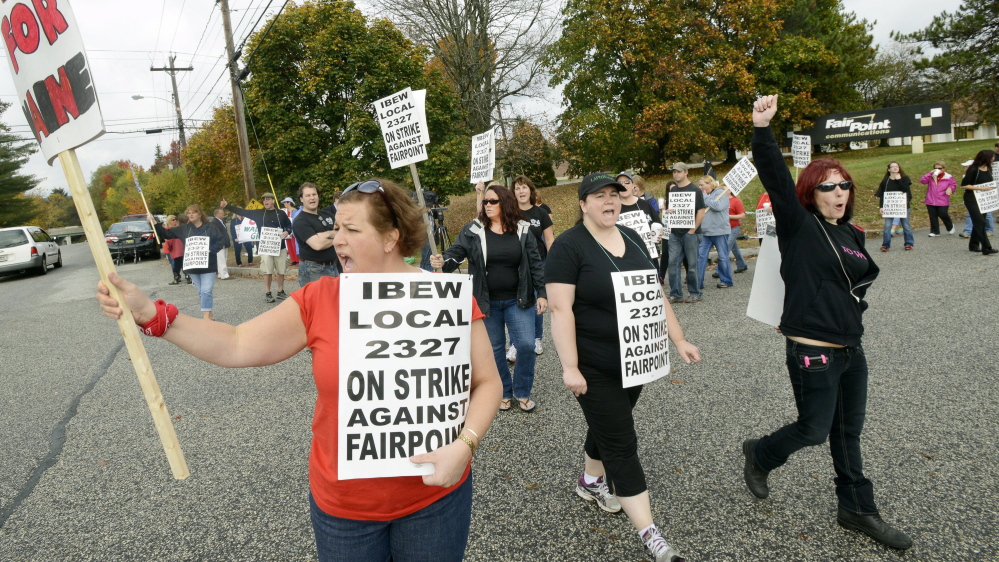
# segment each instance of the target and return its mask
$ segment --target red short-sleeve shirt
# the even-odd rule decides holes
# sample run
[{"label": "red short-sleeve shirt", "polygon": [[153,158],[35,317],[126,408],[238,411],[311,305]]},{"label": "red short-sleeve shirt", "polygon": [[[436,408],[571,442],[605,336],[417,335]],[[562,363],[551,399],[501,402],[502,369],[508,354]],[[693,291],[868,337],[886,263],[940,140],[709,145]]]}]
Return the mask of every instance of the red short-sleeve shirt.
[{"label": "red short-sleeve shirt", "polygon": [[[415,512],[443,497],[465,481],[469,472],[468,466],[459,482],[452,487],[446,488],[425,485],[420,476],[364,479],[341,481],[337,479],[339,358],[339,277],[322,277],[290,295],[298,303],[307,334],[307,344],[312,351],[313,374],[318,393],[312,427],[313,436],[309,462],[310,489],[318,507],[328,514],[346,519],[386,521],[399,518]],[[473,321],[484,318],[473,298]]]},{"label": "red short-sleeve shirt", "polygon": [[[729,215],[735,215],[745,213],[745,208],[738,196],[730,197],[730,206]],[[733,228],[741,226],[741,219],[730,219],[730,226]]]}]

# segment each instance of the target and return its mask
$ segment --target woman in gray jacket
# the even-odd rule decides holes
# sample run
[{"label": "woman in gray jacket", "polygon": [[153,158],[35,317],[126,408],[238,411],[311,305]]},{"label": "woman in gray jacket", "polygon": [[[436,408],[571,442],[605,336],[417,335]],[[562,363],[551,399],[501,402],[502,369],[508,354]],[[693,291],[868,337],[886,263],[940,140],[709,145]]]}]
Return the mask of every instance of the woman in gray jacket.
[{"label": "woman in gray jacket", "polygon": [[728,258],[729,254],[728,240],[731,230],[729,219],[729,189],[720,187],[715,179],[709,176],[704,176],[697,182],[704,195],[704,201],[708,208],[701,225],[703,236],[699,247],[698,260],[700,287],[703,291],[705,272],[710,250],[713,245],[719,257],[717,267],[719,278],[718,288],[730,288],[733,284],[731,265]]},{"label": "woman in gray jacket", "polygon": [[[543,268],[535,236],[529,232],[530,223],[524,221],[516,199],[509,190],[501,186],[485,188],[479,217],[465,225],[452,246],[443,253],[431,257],[431,265],[446,272],[454,271],[466,258],[473,281],[473,293],[481,311],[486,314],[485,323],[503,385],[503,399],[499,410],[509,410],[515,398],[524,412],[532,412],[537,405],[531,398],[536,360],[534,330],[534,314],[543,314],[548,307],[543,276]],[[517,359],[512,377],[507,364],[505,346],[507,329],[512,343],[517,348]]]}]

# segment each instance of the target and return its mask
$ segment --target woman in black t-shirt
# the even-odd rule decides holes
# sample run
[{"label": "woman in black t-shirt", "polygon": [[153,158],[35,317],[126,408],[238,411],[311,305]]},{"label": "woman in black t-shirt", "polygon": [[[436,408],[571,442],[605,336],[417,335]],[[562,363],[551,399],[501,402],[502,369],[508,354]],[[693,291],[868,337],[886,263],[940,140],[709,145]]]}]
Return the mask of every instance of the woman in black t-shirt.
[{"label": "woman in black t-shirt", "polygon": [[[531,398],[535,369],[534,316],[547,310],[547,297],[543,283],[543,268],[534,235],[529,232],[529,224],[524,221],[513,194],[503,186],[489,186],[484,191],[479,217],[465,225],[450,248],[440,254],[431,257],[431,266],[446,272],[452,271],[467,258],[469,271],[473,278],[473,292],[480,309],[486,316],[484,321],[494,353],[495,360],[503,385],[503,398],[500,409],[509,410],[515,398],[524,412],[532,412],[537,405]],[[505,347],[507,329],[518,356],[512,377],[506,360]]]},{"label": "woman in black t-shirt", "polygon": [[786,287],[779,329],[786,338],[786,362],[798,414],[797,420],[760,439],[748,439],[743,442],[744,478],[751,493],[759,498],[769,497],[768,475],[803,447],[820,445],[828,439],[836,476],[834,480],[839,503],[837,519],[841,526],[862,532],[889,548],[906,549],[912,545],[910,537],[881,520],[874,498],[872,482],[864,476],[860,440],[866,415],[868,372],[868,360],[862,347],[864,296],[880,271],[866,249],[864,231],[850,223],[855,197],[853,180],[839,161],[829,158],[816,159],[801,171],[796,186],[769,124],[777,111],[777,96],[763,96],[754,103],[752,151],[761,182],[771,199],[781,257],[780,273]]},{"label": "woman in black t-shirt", "polygon": [[906,203],[907,217],[898,219],[890,218],[884,218],[883,242],[880,251],[887,252],[890,248],[892,226],[895,220],[899,220],[904,233],[904,250],[912,250],[914,246],[914,238],[910,223],[911,215],[910,203],[912,198],[911,187],[911,180],[905,173],[898,162],[892,161],[888,165],[884,176],[879,184],[875,197],[880,201],[879,212],[884,214],[884,197],[886,192],[900,192],[906,194]]},{"label": "woman in black t-shirt", "polygon": [[[553,223],[550,217],[550,210],[547,211],[538,204],[537,189],[531,180],[525,176],[521,175],[513,179],[513,193],[517,200],[518,206],[524,217],[530,224],[530,231],[536,238],[541,259],[543,265],[554,239]],[[537,355],[543,353],[542,339],[543,335],[544,315],[538,313],[535,317],[535,351]],[[511,350],[507,357],[508,359],[516,359],[516,347],[511,345]]]},{"label": "woman in black t-shirt", "polygon": [[972,231],[969,242],[969,250],[974,252],[981,251],[983,255],[999,254],[999,250],[993,248],[986,232],[986,222],[985,215],[981,213],[974,191],[992,189],[994,188],[975,187],[993,180],[991,165],[996,153],[990,150],[982,150],[976,156],[972,163],[968,168],[961,184],[964,189],[964,200],[972,225]]},{"label": "woman in black t-shirt", "polygon": [[[608,512],[617,512],[623,508],[656,561],[674,562],[683,559],[666,542],[654,524],[645,477],[637,452],[637,439],[632,412],[641,391],[641,385],[623,388],[616,302],[611,272],[654,269],[642,239],[632,229],[616,226],[621,206],[619,193],[627,189],[608,175],[595,173],[583,179],[578,192],[581,214],[580,223],[560,235],[553,245],[546,265],[545,278],[552,305],[552,333],[563,370],[563,383],[577,398],[587,423],[583,472],[577,483],[577,494]],[[687,362],[700,360],[698,349],[684,339],[683,333],[669,304],[663,301],[668,333],[680,356]]]}]

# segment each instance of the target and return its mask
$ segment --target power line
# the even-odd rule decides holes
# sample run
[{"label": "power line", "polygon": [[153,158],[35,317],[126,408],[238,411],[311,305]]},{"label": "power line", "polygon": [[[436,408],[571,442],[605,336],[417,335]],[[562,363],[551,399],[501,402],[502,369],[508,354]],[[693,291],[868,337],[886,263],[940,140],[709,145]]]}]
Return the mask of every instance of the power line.
[{"label": "power line", "polygon": [[186,0],[183,0],[182,3],[173,35],[171,41],[169,50],[172,51],[173,45],[182,19],[184,7],[186,6]]}]

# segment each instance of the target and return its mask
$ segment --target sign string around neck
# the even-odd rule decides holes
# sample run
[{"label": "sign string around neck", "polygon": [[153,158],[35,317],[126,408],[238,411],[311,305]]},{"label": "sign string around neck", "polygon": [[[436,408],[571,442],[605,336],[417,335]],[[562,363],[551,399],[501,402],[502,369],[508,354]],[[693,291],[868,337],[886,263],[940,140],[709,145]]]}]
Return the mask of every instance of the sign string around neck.
[{"label": "sign string around neck", "polygon": [[[595,238],[588,228],[586,228],[587,231],[597,244],[607,258],[618,272],[622,272],[610,255],[600,242]],[[621,234],[623,238],[638,248],[640,252],[644,249],[622,231],[618,225],[614,225]],[[650,259],[649,261],[650,265],[655,269],[655,265]]]}]

